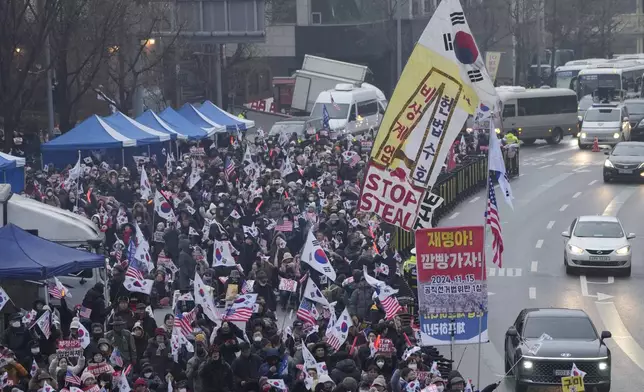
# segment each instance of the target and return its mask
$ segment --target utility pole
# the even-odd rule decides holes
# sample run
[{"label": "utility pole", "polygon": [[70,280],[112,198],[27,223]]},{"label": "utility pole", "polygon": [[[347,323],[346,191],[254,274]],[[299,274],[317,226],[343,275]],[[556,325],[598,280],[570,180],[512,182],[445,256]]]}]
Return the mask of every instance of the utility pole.
[{"label": "utility pole", "polygon": [[542,56],[545,52],[544,47],[544,7],[543,0],[537,0],[537,21],[536,25],[537,29],[537,77],[538,88],[541,84],[542,68]]},{"label": "utility pole", "polygon": [[[46,75],[47,87],[46,91],[47,99],[48,127],[48,133],[50,140],[54,138],[54,131],[55,123],[54,116],[53,87],[53,67],[51,59],[50,39],[50,35],[49,31],[51,30],[49,24],[44,28],[47,29],[44,48],[45,54],[45,59],[47,70]],[[43,15],[47,10],[46,0],[41,0],[40,8]],[[44,20],[48,20],[49,16],[44,14]]]},{"label": "utility pole", "polygon": [[402,25],[401,27],[402,9],[401,2],[405,0],[395,0],[396,2],[396,45],[397,67],[396,66],[397,74],[397,79],[399,79],[401,75],[402,71]]}]

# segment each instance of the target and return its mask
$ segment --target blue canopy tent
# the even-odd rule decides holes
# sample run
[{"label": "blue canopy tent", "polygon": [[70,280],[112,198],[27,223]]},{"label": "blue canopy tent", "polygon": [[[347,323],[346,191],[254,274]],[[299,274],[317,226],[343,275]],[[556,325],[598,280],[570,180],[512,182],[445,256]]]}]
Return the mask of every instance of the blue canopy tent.
[{"label": "blue canopy tent", "polygon": [[189,140],[198,140],[207,137],[207,133],[203,129],[189,121],[184,117],[173,109],[169,107],[162,112],[157,116],[171,126],[177,131],[187,136]]},{"label": "blue canopy tent", "polygon": [[157,131],[165,133],[169,135],[172,140],[185,140],[189,138],[185,135],[173,129],[173,127],[158,116],[151,110],[147,110],[140,116],[136,118],[136,121],[153,129]]},{"label": "blue canopy tent", "polygon": [[104,256],[83,251],[57,244],[33,235],[10,223],[0,229],[0,272],[0,279],[41,280],[76,272],[84,269],[99,268],[105,265]]},{"label": "blue canopy tent", "polygon": [[209,137],[216,133],[220,133],[225,132],[226,128],[225,126],[214,122],[202,113],[190,103],[185,103],[177,112],[194,124],[203,129],[204,129]]},{"label": "blue canopy tent", "polygon": [[23,191],[25,186],[25,174],[24,170],[25,162],[25,158],[16,157],[0,152],[0,183],[10,184],[13,192],[18,193]]},{"label": "blue canopy tent", "polygon": [[111,149],[117,149],[122,150],[123,148],[137,146],[137,141],[133,138],[129,137],[120,132],[97,115],[93,115],[86,119],[71,130],[41,146],[44,163],[53,163],[58,167],[76,163],[78,159],[78,150],[88,152],[92,150]]},{"label": "blue canopy tent", "polygon": [[251,120],[243,119],[237,117],[223,110],[210,101],[206,100],[199,108],[198,110],[214,122],[225,126],[227,131],[235,131],[237,130],[242,131],[255,127],[255,122]]}]

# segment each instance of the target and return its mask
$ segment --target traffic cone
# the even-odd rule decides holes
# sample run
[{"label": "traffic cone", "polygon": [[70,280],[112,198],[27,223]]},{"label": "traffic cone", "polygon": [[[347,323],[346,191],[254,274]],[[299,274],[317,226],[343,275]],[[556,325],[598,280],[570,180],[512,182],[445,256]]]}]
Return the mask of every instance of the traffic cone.
[{"label": "traffic cone", "polygon": [[594,139],[592,150],[592,152],[600,152],[599,146],[598,143],[598,139],[596,136]]}]

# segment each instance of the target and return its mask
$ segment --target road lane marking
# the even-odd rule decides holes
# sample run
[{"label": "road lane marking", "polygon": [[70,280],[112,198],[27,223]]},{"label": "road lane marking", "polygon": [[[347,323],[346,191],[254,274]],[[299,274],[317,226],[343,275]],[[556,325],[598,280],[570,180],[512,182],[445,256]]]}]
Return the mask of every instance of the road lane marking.
[{"label": "road lane marking", "polygon": [[622,320],[613,302],[596,302],[596,307],[606,329],[607,330],[611,331],[612,339],[624,352],[640,369],[644,370],[644,350],[631,335]]},{"label": "road lane marking", "polygon": [[526,174],[524,173],[520,173],[519,176],[520,177],[524,176]]},{"label": "road lane marking", "polygon": [[548,226],[547,224],[547,228],[548,230],[552,229],[553,225],[554,227],[555,221],[549,221]]},{"label": "road lane marking", "polygon": [[[589,294],[588,291],[588,283],[586,275],[580,275],[580,281],[582,296],[587,297],[594,298],[598,301],[602,301],[608,299],[613,298],[613,296],[597,292],[597,294]],[[591,282],[589,283],[593,283],[595,282]]]},{"label": "road lane marking", "polygon": [[568,152],[574,150],[578,150],[579,148],[578,146],[574,145],[569,147],[554,151],[538,155],[541,157],[547,157],[563,153]]},{"label": "road lane marking", "polygon": [[553,166],[549,164],[547,165],[545,165],[538,168],[541,169],[547,168]]},{"label": "road lane marking", "polygon": [[565,211],[568,207],[569,206],[568,204],[564,204],[560,209],[559,211],[561,212]]},{"label": "road lane marking", "polygon": [[582,193],[583,192],[578,192],[574,194],[573,197],[574,198],[578,198]]},{"label": "road lane marking", "polygon": [[605,216],[616,216],[621,208],[632,195],[636,192],[638,188],[633,187],[629,187],[621,192],[614,198],[611,201],[607,206],[602,215]]},{"label": "road lane marking", "polygon": [[455,212],[455,213],[451,215],[448,219],[450,219],[451,220],[456,218],[460,213],[461,212]]},{"label": "road lane marking", "polygon": [[535,247],[537,248],[541,248],[543,244],[544,241],[541,239],[539,240],[538,240]]},{"label": "road lane marking", "polygon": [[538,266],[538,261],[532,261],[531,264],[531,272],[537,272]]},{"label": "road lane marking", "polygon": [[592,181],[587,185],[591,186],[598,182],[598,180],[594,180]]},{"label": "road lane marking", "polygon": [[539,146],[534,149],[544,149],[550,147],[549,145],[541,145],[543,146]]},{"label": "road lane marking", "polygon": [[507,268],[506,275],[507,277],[511,277],[514,276],[513,268]]},{"label": "road lane marking", "polygon": [[494,277],[496,274],[496,268],[490,268],[488,276],[490,277]]},{"label": "road lane marking", "polygon": [[536,287],[530,287],[529,290],[529,298],[532,299],[536,299]]},{"label": "road lane marking", "polygon": [[515,271],[515,276],[517,277],[521,277],[522,275],[522,268],[516,268]]},{"label": "road lane marking", "polygon": [[478,201],[480,198],[480,196],[477,196],[471,200],[470,203],[474,203]]},{"label": "road lane marking", "polygon": [[589,172],[591,171],[585,169],[588,168],[588,165],[583,165],[573,170],[573,172],[579,173],[582,172]]},{"label": "road lane marking", "polygon": [[505,268],[499,268],[498,271],[498,276],[501,277],[505,276]]}]

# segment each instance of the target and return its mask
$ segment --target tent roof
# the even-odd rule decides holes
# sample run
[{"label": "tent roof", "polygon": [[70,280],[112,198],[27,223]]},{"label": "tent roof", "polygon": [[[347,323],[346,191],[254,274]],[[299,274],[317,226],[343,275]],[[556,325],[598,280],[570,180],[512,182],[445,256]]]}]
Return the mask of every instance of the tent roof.
[{"label": "tent roof", "polygon": [[206,116],[202,113],[190,103],[185,103],[177,112],[194,124],[200,127],[206,131],[209,137],[215,133],[225,132],[225,126],[217,123],[213,121]]},{"label": "tent roof", "polygon": [[136,121],[157,131],[162,132],[169,135],[172,140],[178,139],[183,140],[187,139],[187,136],[178,132],[170,125],[162,119],[151,110],[147,110],[140,116],[136,118]]},{"label": "tent roof", "polygon": [[137,144],[144,145],[157,143],[169,140],[170,136],[166,133],[160,132],[153,129],[134,120],[120,112],[116,112],[110,116],[104,118],[105,122],[120,130],[122,133],[131,138],[137,140]]},{"label": "tent roof", "polygon": [[239,118],[223,110],[207,99],[199,108],[200,111],[214,122],[224,125],[228,131],[243,130],[249,129],[255,126],[254,121]]},{"label": "tent roof", "polygon": [[83,251],[57,244],[31,234],[12,223],[0,228],[0,271],[0,279],[42,280],[79,271],[83,269],[103,267],[105,262],[104,256]]},{"label": "tent roof", "polygon": [[136,140],[124,135],[97,115],[92,115],[79,124],[73,129],[41,146],[43,151],[52,151],[89,150],[105,148],[119,148],[136,146]]},{"label": "tent roof", "polygon": [[162,112],[157,116],[160,118],[179,132],[187,136],[189,139],[194,140],[205,138],[207,135],[205,131],[188,120],[180,114],[173,109],[169,107]]},{"label": "tent roof", "polygon": [[11,155],[0,152],[0,170],[5,170],[12,169],[18,167],[23,167],[25,164],[25,158],[16,157]]}]

